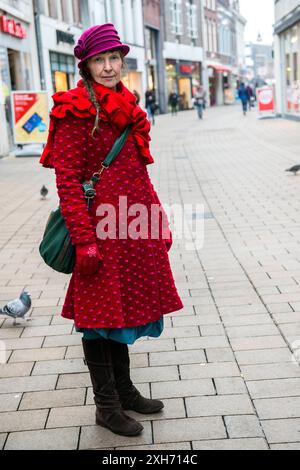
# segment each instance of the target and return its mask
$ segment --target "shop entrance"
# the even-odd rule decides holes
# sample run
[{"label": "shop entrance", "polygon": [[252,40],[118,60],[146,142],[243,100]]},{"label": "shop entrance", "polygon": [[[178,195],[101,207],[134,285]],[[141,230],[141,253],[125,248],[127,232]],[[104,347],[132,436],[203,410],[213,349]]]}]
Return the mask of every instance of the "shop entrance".
[{"label": "shop entrance", "polygon": [[211,106],[215,106],[216,104],[216,100],[217,82],[217,78],[215,74],[211,74],[213,75],[209,77],[209,90],[210,104]]},{"label": "shop entrance", "polygon": [[64,72],[59,71],[55,71],[53,72],[54,76],[54,87],[56,92],[61,91],[66,91],[70,88],[67,74]]},{"label": "shop entrance", "polygon": [[10,72],[11,87],[12,91],[20,89],[19,90],[23,88],[22,83],[22,76],[20,64],[20,52],[12,49],[7,49],[8,55],[9,70]]},{"label": "shop entrance", "polygon": [[192,85],[190,76],[185,78],[179,78],[178,82],[179,90],[179,98],[180,96],[179,105],[179,109],[184,110],[189,109],[191,105],[192,97]]},{"label": "shop entrance", "polygon": [[131,71],[122,77],[122,80],[125,86],[132,92],[135,90],[137,91],[141,98],[144,98],[140,95],[142,94],[141,73],[140,72]]},{"label": "shop entrance", "polygon": [[75,86],[74,78],[75,74],[75,61],[73,56],[50,51],[50,60],[53,90],[56,92],[61,91],[66,91],[71,88]]}]

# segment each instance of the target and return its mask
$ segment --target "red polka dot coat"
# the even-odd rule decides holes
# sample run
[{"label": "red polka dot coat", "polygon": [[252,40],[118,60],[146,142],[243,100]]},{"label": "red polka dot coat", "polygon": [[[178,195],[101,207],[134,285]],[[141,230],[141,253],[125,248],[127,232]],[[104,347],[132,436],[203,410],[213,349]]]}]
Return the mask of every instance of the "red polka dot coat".
[{"label": "red polka dot coat", "polygon": [[[151,204],[161,204],[149,177],[145,160],[140,157],[134,139],[130,136],[114,162],[105,170],[96,186],[97,194],[88,213],[80,182],[91,177],[93,172],[97,171],[118,135],[108,122],[100,122],[100,132],[94,134],[95,140],[90,136],[94,123],[94,116],[84,119],[68,113],[63,119],[58,120],[53,145],[53,160],[55,169],[57,186],[61,209],[74,244],[83,243],[97,243],[103,259],[102,265],[96,275],[85,277],[75,270],[71,277],[62,311],[62,316],[74,320],[77,328],[118,328],[139,326],[158,320],[162,315],[182,309],[183,305],[176,288],[169,261],[168,250],[172,243],[172,237],[168,240],[163,239],[161,235],[157,238],[138,239],[129,238],[122,239],[118,236],[119,204],[119,196],[127,196],[127,207],[139,203],[145,204],[150,214]],[[99,239],[96,235],[97,225],[101,219],[96,213],[97,207],[104,203],[112,204],[116,208],[117,238]],[[133,217],[128,216],[128,225]]]}]

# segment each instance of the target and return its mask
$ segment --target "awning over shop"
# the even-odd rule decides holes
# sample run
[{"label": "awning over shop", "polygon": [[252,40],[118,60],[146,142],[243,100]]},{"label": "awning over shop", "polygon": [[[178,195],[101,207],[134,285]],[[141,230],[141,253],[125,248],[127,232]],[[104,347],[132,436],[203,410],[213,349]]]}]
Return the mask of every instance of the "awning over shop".
[{"label": "awning over shop", "polygon": [[208,64],[208,67],[214,68],[217,73],[225,73],[223,72],[231,73],[232,70],[229,68],[221,64]]}]

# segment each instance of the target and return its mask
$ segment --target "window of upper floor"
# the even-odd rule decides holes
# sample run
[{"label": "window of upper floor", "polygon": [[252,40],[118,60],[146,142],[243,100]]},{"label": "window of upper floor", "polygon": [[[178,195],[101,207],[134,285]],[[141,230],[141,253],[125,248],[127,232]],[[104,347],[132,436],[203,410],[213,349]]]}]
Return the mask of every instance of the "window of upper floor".
[{"label": "window of upper floor", "polygon": [[195,0],[190,0],[186,2],[187,20],[188,36],[193,39],[199,38],[198,37],[198,24],[197,19],[198,21],[197,12],[197,6],[194,1]]},{"label": "window of upper floor", "polygon": [[178,36],[183,34],[182,19],[182,0],[170,0],[171,18],[171,27],[172,33]]}]

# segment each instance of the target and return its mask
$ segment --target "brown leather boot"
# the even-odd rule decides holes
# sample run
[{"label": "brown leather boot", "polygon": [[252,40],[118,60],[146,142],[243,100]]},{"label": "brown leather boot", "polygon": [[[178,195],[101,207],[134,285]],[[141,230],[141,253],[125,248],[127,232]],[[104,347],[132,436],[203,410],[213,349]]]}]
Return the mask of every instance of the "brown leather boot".
[{"label": "brown leather boot", "polygon": [[133,384],[130,378],[130,361],[128,347],[129,345],[110,340],[111,346],[111,351],[117,392],[118,392],[121,404],[124,410],[132,410],[142,414],[150,414],[160,412],[164,406],[161,400],[144,398]]},{"label": "brown leather boot", "polygon": [[122,409],[116,387],[113,369],[110,345],[109,341],[101,338],[93,340],[86,340],[82,339],[83,349],[86,363],[90,373],[94,394],[94,399],[96,406],[96,424],[109,429],[114,433],[125,436],[136,436],[142,432],[143,426],[135,420],[126,415]]}]

